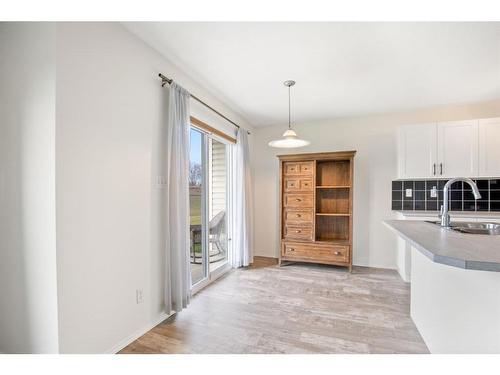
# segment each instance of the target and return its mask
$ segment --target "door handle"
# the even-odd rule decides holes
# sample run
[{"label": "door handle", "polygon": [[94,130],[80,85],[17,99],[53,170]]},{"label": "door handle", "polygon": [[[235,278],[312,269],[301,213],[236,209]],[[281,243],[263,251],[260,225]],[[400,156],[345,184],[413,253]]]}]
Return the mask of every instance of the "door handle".
[{"label": "door handle", "polygon": [[440,163],[440,175],[444,174],[443,173],[443,165],[444,164]]},{"label": "door handle", "polygon": [[433,175],[437,174],[436,173],[436,165],[434,162],[433,167]]}]

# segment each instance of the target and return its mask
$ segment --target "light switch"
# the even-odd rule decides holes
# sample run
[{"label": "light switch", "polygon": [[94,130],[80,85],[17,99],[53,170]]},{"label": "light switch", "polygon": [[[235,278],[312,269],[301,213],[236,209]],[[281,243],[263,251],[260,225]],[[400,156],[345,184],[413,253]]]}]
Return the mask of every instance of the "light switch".
[{"label": "light switch", "polygon": [[156,187],[162,189],[160,188],[165,188],[167,184],[167,180],[166,176],[160,175],[159,174],[156,178]]},{"label": "light switch", "polygon": [[412,197],[412,189],[410,188],[411,189],[406,189],[405,192],[405,197]]}]

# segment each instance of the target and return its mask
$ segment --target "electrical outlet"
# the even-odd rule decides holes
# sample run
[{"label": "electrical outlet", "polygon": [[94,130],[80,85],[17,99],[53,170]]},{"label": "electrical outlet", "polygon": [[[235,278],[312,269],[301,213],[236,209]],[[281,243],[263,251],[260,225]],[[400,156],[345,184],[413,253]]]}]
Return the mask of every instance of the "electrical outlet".
[{"label": "electrical outlet", "polygon": [[136,292],[136,303],[139,304],[143,303],[143,289],[137,289]]},{"label": "electrical outlet", "polygon": [[432,198],[436,198],[437,196],[437,190],[436,186],[433,186],[430,192],[431,199]]},{"label": "electrical outlet", "polygon": [[410,188],[411,189],[406,189],[405,192],[405,196],[408,197],[412,197],[412,189]]}]

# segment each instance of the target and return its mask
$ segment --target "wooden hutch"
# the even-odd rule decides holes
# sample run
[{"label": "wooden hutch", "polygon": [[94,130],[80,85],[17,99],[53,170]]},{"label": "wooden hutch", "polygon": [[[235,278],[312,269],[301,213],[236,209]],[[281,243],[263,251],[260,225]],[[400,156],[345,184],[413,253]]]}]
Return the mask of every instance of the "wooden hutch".
[{"label": "wooden hutch", "polygon": [[352,270],[352,236],[353,184],[354,158],[356,151],[283,155],[278,156],[280,163],[280,228],[281,248],[279,262],[293,261],[328,264],[344,266]]}]

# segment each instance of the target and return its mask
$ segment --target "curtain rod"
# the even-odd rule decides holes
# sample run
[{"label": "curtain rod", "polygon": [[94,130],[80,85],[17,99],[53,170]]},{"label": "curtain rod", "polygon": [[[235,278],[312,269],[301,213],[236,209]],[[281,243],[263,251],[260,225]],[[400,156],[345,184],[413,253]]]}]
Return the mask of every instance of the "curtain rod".
[{"label": "curtain rod", "polygon": [[[191,98],[192,98],[200,103],[221,117],[238,128],[240,130],[240,126],[209,105],[203,101],[192,94],[190,94]],[[162,88],[166,83],[170,84],[174,81],[173,80],[165,76],[161,73],[157,74],[162,80]],[[251,132],[247,131],[248,135],[249,134]]]}]

